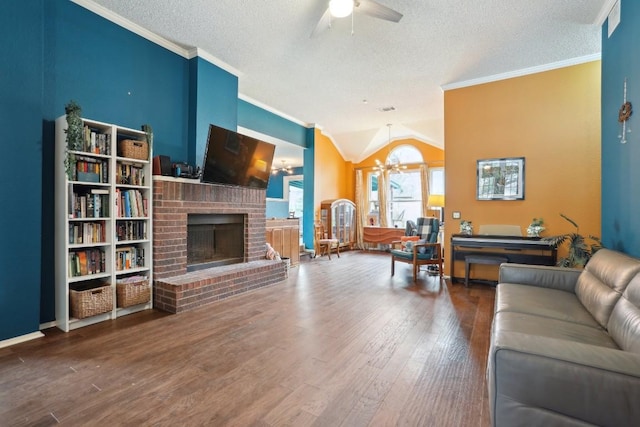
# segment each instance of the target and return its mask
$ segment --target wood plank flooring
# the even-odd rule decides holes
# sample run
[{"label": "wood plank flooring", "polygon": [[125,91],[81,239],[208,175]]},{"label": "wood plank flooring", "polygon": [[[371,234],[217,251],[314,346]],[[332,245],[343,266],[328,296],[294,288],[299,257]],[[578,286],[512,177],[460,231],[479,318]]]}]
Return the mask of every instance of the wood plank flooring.
[{"label": "wood plank flooring", "polygon": [[440,284],[437,277],[421,271],[417,285],[412,284],[410,265],[396,264],[396,276],[391,278],[388,253],[349,251],[329,260],[324,256],[301,263],[284,282],[186,313],[172,315],[150,310],[66,333],[53,329],[44,331],[46,337],[0,350],[0,425],[5,426],[130,426],[489,426],[488,403],[484,378],[495,290],[485,285]]}]

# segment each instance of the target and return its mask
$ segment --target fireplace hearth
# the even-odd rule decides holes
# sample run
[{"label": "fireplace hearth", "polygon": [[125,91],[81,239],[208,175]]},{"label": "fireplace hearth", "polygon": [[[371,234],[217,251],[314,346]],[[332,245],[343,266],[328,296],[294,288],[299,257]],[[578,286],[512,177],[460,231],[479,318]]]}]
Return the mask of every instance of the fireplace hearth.
[{"label": "fireplace hearth", "polygon": [[[280,282],[285,279],[285,263],[265,259],[266,225],[266,190],[201,183],[190,179],[154,176],[153,189],[153,247],[154,307],[168,312],[177,313],[190,310],[235,295]],[[191,230],[200,241],[194,241],[189,236]],[[195,249],[203,242],[208,249]],[[220,262],[225,265],[215,265]],[[223,256],[226,260],[220,261]]]}]

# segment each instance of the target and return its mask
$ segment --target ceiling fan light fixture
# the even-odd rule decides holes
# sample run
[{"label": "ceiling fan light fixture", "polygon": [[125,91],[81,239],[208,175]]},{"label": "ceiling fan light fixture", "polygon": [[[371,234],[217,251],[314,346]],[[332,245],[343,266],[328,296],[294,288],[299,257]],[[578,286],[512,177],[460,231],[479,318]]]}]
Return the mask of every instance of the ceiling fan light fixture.
[{"label": "ceiling fan light fixture", "polygon": [[329,9],[332,16],[337,18],[341,18],[349,16],[353,11],[354,4],[353,0],[331,0],[329,3]]}]

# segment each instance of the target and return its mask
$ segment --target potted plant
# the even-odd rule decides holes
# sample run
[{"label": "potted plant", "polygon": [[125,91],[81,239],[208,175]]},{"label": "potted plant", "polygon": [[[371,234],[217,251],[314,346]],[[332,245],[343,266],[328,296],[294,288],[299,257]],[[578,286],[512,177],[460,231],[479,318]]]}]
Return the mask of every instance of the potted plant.
[{"label": "potted plant", "polygon": [[568,251],[567,256],[559,259],[557,265],[563,267],[576,268],[580,268],[584,267],[593,254],[602,248],[602,243],[598,237],[590,235],[586,237],[580,234],[578,224],[570,218],[560,212],[561,217],[570,223],[575,227],[575,232],[543,238],[548,241],[556,248],[566,243],[568,247]]},{"label": "potted plant", "polygon": [[541,232],[545,230],[543,218],[533,218],[532,222],[531,222],[527,228],[527,235],[530,237],[539,237]]},{"label": "potted plant", "polygon": [[461,220],[460,225],[460,233],[463,234],[467,235],[471,235],[473,234],[473,230],[472,221],[465,220]]},{"label": "potted plant", "polygon": [[75,155],[68,151],[82,151],[84,139],[83,132],[83,124],[81,116],[81,108],[75,101],[71,100],[65,107],[67,125],[66,134],[66,148],[67,154],[65,158],[65,168],[68,178],[72,180],[76,162]]}]

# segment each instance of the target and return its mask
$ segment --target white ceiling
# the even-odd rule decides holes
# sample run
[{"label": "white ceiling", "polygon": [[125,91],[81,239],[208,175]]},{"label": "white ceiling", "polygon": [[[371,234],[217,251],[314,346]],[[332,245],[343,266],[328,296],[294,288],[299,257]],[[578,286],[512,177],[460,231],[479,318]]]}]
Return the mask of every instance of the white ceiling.
[{"label": "white ceiling", "polygon": [[[409,136],[444,148],[443,86],[504,74],[513,75],[520,70],[595,59],[601,50],[601,25],[615,0],[377,0],[383,4],[404,14],[398,24],[355,13],[354,32],[351,36],[351,18],[334,20],[332,28],[313,38],[309,36],[327,7],[328,0],[93,0],[96,4],[186,49],[198,48],[238,76],[240,96],[271,108],[304,124],[315,124],[331,137],[346,160],[359,162],[383,146],[388,140],[387,122],[392,124],[392,140]],[[276,154],[278,164],[286,152],[279,148]],[[394,106],[396,111],[380,112],[380,108]],[[76,0],[85,5],[92,0]]]}]

